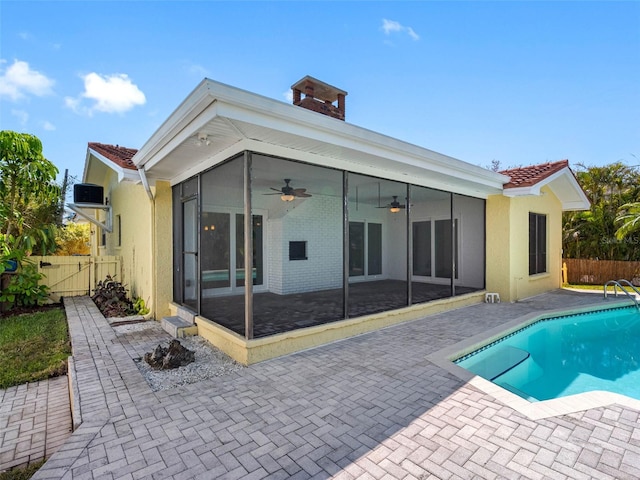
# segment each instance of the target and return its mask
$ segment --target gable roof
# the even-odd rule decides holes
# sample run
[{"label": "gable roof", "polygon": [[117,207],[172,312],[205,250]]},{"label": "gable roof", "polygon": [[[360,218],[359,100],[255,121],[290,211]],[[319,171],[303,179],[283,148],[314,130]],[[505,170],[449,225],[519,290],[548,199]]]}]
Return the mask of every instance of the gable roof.
[{"label": "gable roof", "polygon": [[511,197],[533,195],[541,195],[541,188],[548,185],[562,204],[562,210],[587,210],[590,206],[590,202],[569,166],[568,159],[555,162],[549,162],[541,164],[504,170],[498,173],[508,176],[510,180],[503,187],[505,196]]},{"label": "gable roof", "polygon": [[568,159],[555,162],[548,162],[543,164],[514,168],[501,171],[499,173],[510,177],[510,181],[503,186],[504,189],[520,187],[532,186],[566,167],[568,168],[569,164]]},{"label": "gable roof", "polygon": [[104,144],[96,142],[89,142],[83,175],[83,182],[96,183],[106,171],[110,170],[116,172],[118,177],[119,182],[124,180],[136,182],[140,182],[140,176],[135,165],[132,161],[133,156],[137,153],[138,150],[114,145]]},{"label": "gable roof", "polygon": [[119,166],[126,169],[136,170],[137,168],[131,159],[136,154],[138,150],[119,146],[120,145],[112,145],[95,142],[88,142],[88,148],[93,150]]}]

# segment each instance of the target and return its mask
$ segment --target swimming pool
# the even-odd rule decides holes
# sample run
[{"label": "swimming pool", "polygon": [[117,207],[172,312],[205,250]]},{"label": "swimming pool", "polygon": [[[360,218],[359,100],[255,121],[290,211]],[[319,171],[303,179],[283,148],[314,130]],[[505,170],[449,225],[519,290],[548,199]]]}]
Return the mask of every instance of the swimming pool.
[{"label": "swimming pool", "polygon": [[629,306],[541,319],[455,360],[456,364],[530,401],[543,401],[596,390],[602,390],[620,394],[640,400],[640,313],[635,306]]}]

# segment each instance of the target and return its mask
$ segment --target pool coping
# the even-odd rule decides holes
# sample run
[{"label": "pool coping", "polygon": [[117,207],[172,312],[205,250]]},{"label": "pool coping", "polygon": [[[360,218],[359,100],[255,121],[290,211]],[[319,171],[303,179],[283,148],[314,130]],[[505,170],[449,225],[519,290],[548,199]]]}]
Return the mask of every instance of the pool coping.
[{"label": "pool coping", "polygon": [[531,402],[455,364],[453,360],[457,359],[509,334],[541,320],[554,317],[577,314],[593,311],[606,310],[634,305],[626,300],[605,305],[594,305],[576,308],[567,308],[525,315],[432,353],[425,358],[431,362],[497,400],[533,420],[543,419],[616,404],[640,411],[640,401],[621,394],[598,390],[582,393],[545,401]]}]

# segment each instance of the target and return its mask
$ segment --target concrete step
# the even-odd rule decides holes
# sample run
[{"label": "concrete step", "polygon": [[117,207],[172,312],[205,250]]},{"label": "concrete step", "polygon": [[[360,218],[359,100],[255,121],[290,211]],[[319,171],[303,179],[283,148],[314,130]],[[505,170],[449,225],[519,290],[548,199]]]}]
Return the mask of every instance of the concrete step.
[{"label": "concrete step", "polygon": [[168,333],[175,338],[182,338],[189,336],[197,335],[198,331],[198,327],[194,323],[190,323],[179,316],[163,317],[161,323],[162,328]]},{"label": "concrete step", "polygon": [[176,316],[190,324],[195,324],[195,318],[196,314],[187,308],[182,306],[178,306],[176,310]]}]

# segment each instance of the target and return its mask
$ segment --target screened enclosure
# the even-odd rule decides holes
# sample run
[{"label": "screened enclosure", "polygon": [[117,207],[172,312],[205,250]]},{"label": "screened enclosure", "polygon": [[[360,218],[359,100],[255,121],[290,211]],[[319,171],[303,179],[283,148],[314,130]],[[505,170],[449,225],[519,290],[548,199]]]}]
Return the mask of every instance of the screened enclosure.
[{"label": "screened enclosure", "polygon": [[262,337],[287,331],[401,308],[483,289],[485,281],[485,200],[439,190],[250,152],[237,156],[173,187],[174,301],[246,338]]}]

